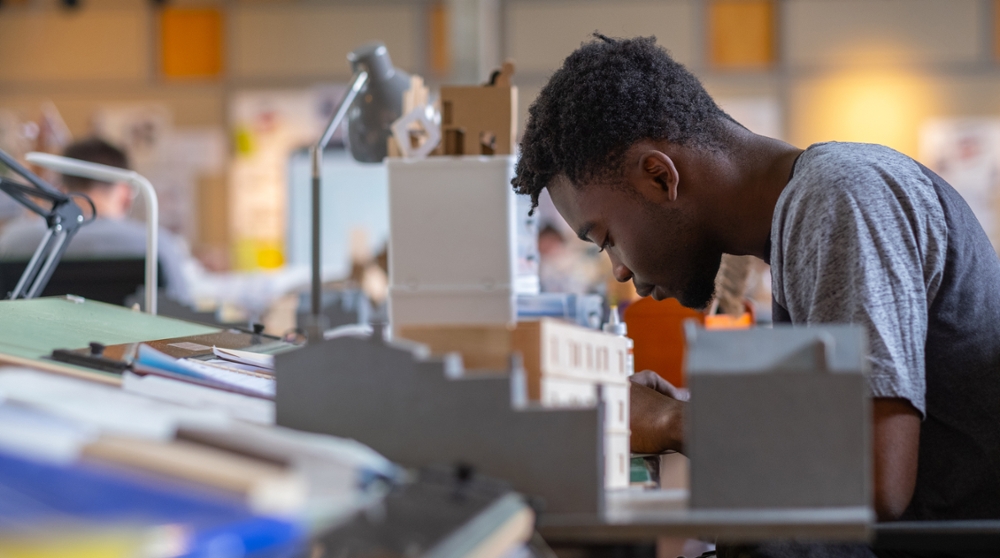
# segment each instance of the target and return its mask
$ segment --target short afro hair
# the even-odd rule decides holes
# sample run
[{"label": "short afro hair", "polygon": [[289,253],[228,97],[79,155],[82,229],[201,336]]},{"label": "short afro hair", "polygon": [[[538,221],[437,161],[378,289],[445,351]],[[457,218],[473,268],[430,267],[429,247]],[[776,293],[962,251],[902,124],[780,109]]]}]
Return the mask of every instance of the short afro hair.
[{"label": "short afro hair", "polygon": [[534,209],[540,193],[558,175],[563,174],[575,185],[617,169],[625,152],[636,142],[644,139],[663,140],[682,145],[714,148],[722,146],[723,129],[722,120],[733,120],[721,110],[694,75],[656,44],[655,36],[615,40],[595,32],[596,40],[584,44],[569,56],[551,78],[529,109],[529,118],[521,143],[521,153],[512,184],[517,193],[531,196]]}]

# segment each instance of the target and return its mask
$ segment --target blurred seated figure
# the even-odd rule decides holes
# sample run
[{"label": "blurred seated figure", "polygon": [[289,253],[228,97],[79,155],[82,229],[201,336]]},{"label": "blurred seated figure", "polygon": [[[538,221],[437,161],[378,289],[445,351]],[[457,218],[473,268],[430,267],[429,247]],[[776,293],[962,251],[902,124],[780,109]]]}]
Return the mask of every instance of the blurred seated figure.
[{"label": "blurred seated figure", "polygon": [[[64,192],[85,194],[92,200],[97,212],[97,219],[79,229],[70,242],[62,261],[81,260],[144,259],[146,251],[146,223],[129,218],[133,197],[132,187],[126,183],[107,183],[74,176],[62,175],[60,187]],[[181,302],[190,302],[190,291],[184,268],[191,259],[184,243],[168,231],[160,229],[158,242],[160,271],[169,297]],[[0,261],[6,262],[27,261],[36,250],[46,231],[45,220],[35,214],[14,219],[0,233]],[[100,139],[91,138],[75,142],[66,148],[64,155],[71,158],[125,169],[129,168],[127,157],[121,150]],[[91,208],[82,198],[79,202],[86,218],[91,218]]]},{"label": "blurred seated figure", "polygon": [[606,258],[601,258],[593,247],[572,237],[568,240],[556,225],[549,223],[541,227],[538,236],[539,262],[539,275],[541,291],[578,294],[604,293],[604,276]]}]

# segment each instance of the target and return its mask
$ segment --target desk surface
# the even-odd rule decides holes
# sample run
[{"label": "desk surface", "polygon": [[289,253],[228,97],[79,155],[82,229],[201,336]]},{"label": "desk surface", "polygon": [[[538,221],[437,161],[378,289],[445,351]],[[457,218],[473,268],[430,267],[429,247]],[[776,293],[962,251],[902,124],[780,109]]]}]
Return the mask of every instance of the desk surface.
[{"label": "desk surface", "polygon": [[861,507],[783,510],[692,510],[687,507],[687,491],[682,489],[665,490],[632,488],[625,490],[607,491],[604,518],[591,516],[544,515],[540,519],[540,533],[547,540],[604,543],[652,540],[660,537],[683,538],[712,538],[744,542],[753,542],[771,539],[788,538],[834,541],[851,541],[866,542],[870,540],[874,514],[869,508]]},{"label": "desk surface", "polygon": [[109,345],[214,333],[220,329],[135,311],[123,307],[92,301],[75,302],[64,297],[49,297],[29,300],[0,300],[0,362],[30,366],[77,375],[85,374],[91,379],[106,379],[117,383],[119,376],[112,374],[41,359],[57,348],[75,349],[87,347],[90,342],[98,342]]}]

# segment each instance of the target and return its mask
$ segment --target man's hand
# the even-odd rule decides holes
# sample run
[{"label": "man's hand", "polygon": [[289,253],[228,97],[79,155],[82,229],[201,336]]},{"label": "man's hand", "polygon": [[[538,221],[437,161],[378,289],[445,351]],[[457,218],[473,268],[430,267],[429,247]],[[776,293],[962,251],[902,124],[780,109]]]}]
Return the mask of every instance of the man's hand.
[{"label": "man's hand", "polygon": [[686,391],[673,386],[651,371],[644,371],[632,376],[630,408],[631,448],[632,452],[657,454],[670,450],[683,451],[683,417],[685,402],[688,397]]}]

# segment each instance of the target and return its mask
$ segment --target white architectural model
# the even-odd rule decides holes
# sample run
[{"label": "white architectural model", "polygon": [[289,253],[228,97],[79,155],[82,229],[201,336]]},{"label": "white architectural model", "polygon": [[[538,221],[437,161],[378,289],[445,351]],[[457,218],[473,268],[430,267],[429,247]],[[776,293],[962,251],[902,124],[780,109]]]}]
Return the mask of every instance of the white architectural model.
[{"label": "white architectural model", "polygon": [[527,211],[510,186],[514,165],[514,156],[488,157],[433,157],[420,160],[388,159],[390,222],[389,275],[390,283],[389,320],[394,332],[409,324],[432,325],[513,325],[516,320],[516,294],[538,293],[537,255],[520,254],[531,248],[518,239],[527,235],[534,243],[534,232],[526,230]]},{"label": "white architectural model", "polygon": [[389,159],[387,163],[389,183],[390,227],[389,268],[389,314],[393,337],[425,343],[439,356],[454,351],[461,353],[468,370],[506,371],[510,352],[521,352],[527,374],[528,399],[545,408],[592,407],[602,400],[605,407],[604,446],[606,488],[625,488],[630,483],[628,339],[553,319],[517,323],[516,296],[538,292],[536,235],[527,210],[510,187],[515,161],[513,156],[484,157],[435,157],[419,160]]},{"label": "white architectural model", "polygon": [[628,486],[630,475],[629,382],[628,356],[629,341],[625,338],[554,319],[543,319],[532,322],[519,322],[512,335],[512,349],[521,352],[525,368],[529,399],[548,407],[593,406],[600,399],[605,403],[605,475],[607,488],[623,488]]}]

